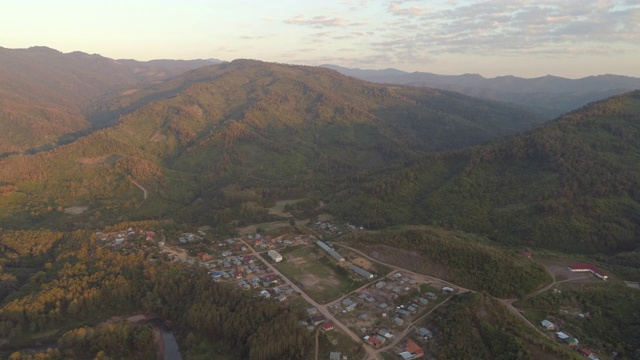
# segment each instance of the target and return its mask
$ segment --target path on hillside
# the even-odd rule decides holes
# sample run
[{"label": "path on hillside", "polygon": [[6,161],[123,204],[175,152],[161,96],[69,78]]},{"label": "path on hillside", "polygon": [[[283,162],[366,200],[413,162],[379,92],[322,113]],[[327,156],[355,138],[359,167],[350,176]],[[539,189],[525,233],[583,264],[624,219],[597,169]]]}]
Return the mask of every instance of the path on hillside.
[{"label": "path on hillside", "polygon": [[[356,343],[361,344],[362,342],[359,336],[354,333],[331,313],[327,305],[322,305],[318,303],[310,297],[288,278],[281,273],[281,272],[265,259],[250,245],[243,239],[239,239],[251,252],[251,254],[262,260],[263,263],[275,274],[279,275],[287,285],[288,285],[295,291],[300,294],[300,296],[310,304],[318,309],[318,311],[334,324],[334,327],[339,329],[351,338]],[[366,359],[378,360],[379,358],[375,350],[368,346],[362,346],[367,354]]]},{"label": "path on hillside", "polygon": [[131,181],[132,183],[143,191],[143,201],[137,206],[139,207],[141,206],[143,202],[147,199],[148,195],[148,190],[135,180],[131,179]]}]

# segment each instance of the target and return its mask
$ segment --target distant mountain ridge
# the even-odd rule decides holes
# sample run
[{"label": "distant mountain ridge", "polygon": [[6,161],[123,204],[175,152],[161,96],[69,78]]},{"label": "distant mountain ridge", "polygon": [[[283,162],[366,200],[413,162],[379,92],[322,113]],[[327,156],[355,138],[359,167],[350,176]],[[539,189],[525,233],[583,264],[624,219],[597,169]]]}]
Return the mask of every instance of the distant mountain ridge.
[{"label": "distant mountain ridge", "polygon": [[548,75],[541,77],[528,79],[511,76],[503,76],[492,78],[485,78],[477,74],[449,75],[443,75],[421,72],[414,72],[410,73],[395,69],[373,70],[354,69],[326,64],[321,66],[333,69],[346,75],[373,82],[417,86],[423,86],[454,91],[476,97],[513,103],[552,118],[582,106],[588,103],[626,92],[640,89],[640,78],[616,75],[603,75],[591,76],[579,79],[571,79]]},{"label": "distant mountain ridge", "polygon": [[0,130],[0,154],[15,151],[22,151],[58,141],[65,135],[89,129],[93,124],[86,118],[91,106],[120,92],[135,92],[147,84],[168,79],[195,68],[213,64],[208,60],[178,61],[170,60],[158,60],[143,62],[132,60],[114,60],[95,54],[91,55],[81,52],[64,53],[45,47],[34,47],[26,49],[8,49],[0,47]]}]

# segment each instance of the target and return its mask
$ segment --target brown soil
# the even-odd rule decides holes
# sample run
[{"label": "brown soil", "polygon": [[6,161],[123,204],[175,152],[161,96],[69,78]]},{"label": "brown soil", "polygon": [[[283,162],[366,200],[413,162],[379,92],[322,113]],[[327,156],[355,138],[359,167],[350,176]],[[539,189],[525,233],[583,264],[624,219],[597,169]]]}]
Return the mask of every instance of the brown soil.
[{"label": "brown soil", "polygon": [[371,270],[373,266],[373,265],[369,260],[360,257],[353,259],[351,262],[356,265],[366,270]]},{"label": "brown soil", "polygon": [[312,275],[304,275],[299,278],[300,283],[305,287],[311,287],[316,286],[318,285],[320,281],[316,276]]}]

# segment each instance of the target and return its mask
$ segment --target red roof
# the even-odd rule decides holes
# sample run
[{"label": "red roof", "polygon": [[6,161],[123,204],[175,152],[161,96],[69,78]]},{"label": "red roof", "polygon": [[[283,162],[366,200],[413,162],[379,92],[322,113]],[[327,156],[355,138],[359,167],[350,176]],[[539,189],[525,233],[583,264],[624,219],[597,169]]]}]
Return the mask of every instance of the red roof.
[{"label": "red roof", "polygon": [[584,348],[579,351],[579,352],[586,356],[588,356],[592,354],[592,351],[589,350],[585,348]]},{"label": "red roof", "polygon": [[372,336],[371,336],[366,340],[373,345],[377,345],[375,346],[381,345],[380,339],[379,341],[376,337]]},{"label": "red roof", "polygon": [[568,267],[572,270],[577,271],[583,270],[581,271],[590,271],[603,277],[607,277],[607,274],[603,272],[598,268],[595,266],[591,264],[575,264]]},{"label": "red roof", "polygon": [[331,330],[335,327],[334,326],[332,322],[325,322],[322,326],[323,329],[326,330]]}]

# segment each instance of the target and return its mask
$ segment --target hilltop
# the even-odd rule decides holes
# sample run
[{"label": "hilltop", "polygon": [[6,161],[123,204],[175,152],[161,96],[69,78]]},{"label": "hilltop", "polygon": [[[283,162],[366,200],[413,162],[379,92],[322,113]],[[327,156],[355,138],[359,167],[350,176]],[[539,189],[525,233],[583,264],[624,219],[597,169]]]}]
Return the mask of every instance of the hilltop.
[{"label": "hilltop", "polygon": [[133,93],[150,83],[161,81],[174,77],[194,68],[213,64],[204,60],[185,61],[161,60],[142,62],[131,60],[114,60],[95,54],[88,54],[80,52],[64,53],[45,47],[33,47],[28,49],[14,49],[0,48],[0,127],[4,128],[0,136],[0,153],[22,151],[71,140],[68,135],[84,131],[102,123],[97,123],[91,116],[91,107],[109,98],[120,94]]},{"label": "hilltop", "polygon": [[582,253],[612,253],[638,249],[640,199],[636,190],[640,184],[640,146],[640,91],[635,91],[586,106],[532,130],[504,140],[459,151],[426,157],[390,174],[384,174],[360,187],[335,197],[334,211],[347,219],[377,228],[395,224],[420,223],[447,227],[485,235],[502,244],[537,247]]}]

